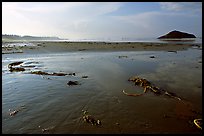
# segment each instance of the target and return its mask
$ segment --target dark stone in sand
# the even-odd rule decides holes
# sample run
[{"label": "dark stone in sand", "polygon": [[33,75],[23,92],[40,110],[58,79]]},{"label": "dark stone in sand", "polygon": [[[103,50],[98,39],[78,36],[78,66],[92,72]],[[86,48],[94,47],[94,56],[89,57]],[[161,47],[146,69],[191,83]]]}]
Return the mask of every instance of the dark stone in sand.
[{"label": "dark stone in sand", "polygon": [[196,36],[192,34],[187,33],[178,31],[174,30],[176,31],[172,31],[165,35],[159,37],[158,39],[167,39],[170,38],[168,39],[179,38],[196,38]]},{"label": "dark stone in sand", "polygon": [[78,51],[83,51],[87,49],[85,49],[78,49]]},{"label": "dark stone in sand", "polygon": [[129,56],[118,56],[118,58],[127,58]]},{"label": "dark stone in sand", "polygon": [[68,75],[72,75],[75,76],[77,74],[73,73],[69,73]]},{"label": "dark stone in sand", "polygon": [[10,72],[14,72],[25,71],[25,69],[23,68],[12,68],[12,66],[9,70]]},{"label": "dark stone in sand", "polygon": [[47,75],[58,76],[64,76],[68,74],[60,73],[49,73],[40,71],[36,71],[32,72],[31,70],[31,74],[43,75]]},{"label": "dark stone in sand", "polygon": [[71,85],[79,85],[78,81],[69,81],[67,84],[70,86]]},{"label": "dark stone in sand", "polygon": [[82,78],[88,78],[88,76],[82,76]]},{"label": "dark stone in sand", "polygon": [[16,66],[19,65],[23,63],[24,62],[20,61],[18,62],[14,62],[9,64],[8,67],[10,72],[14,72],[25,71],[25,69],[21,67],[16,67],[16,68],[12,66]]},{"label": "dark stone in sand", "polygon": [[177,51],[173,51],[172,49],[172,51],[170,50],[167,52],[172,52],[177,53]]},{"label": "dark stone in sand", "polygon": [[155,58],[155,56],[150,56],[150,58]]},{"label": "dark stone in sand", "polygon": [[68,74],[60,73],[54,73],[49,75],[58,76],[64,76]]},{"label": "dark stone in sand", "polygon": [[22,64],[24,62],[20,61],[18,62],[14,62],[9,64],[8,67],[11,68],[13,67],[11,66],[16,66]]},{"label": "dark stone in sand", "polygon": [[45,72],[39,71],[33,71],[35,72],[31,71],[31,74],[44,75],[48,75],[50,74]]}]

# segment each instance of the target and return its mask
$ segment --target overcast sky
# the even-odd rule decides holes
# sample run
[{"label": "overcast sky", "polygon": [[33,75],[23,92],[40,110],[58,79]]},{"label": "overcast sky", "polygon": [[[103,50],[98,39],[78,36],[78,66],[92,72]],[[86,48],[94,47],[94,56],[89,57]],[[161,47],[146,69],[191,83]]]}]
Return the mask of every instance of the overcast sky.
[{"label": "overcast sky", "polygon": [[202,36],[202,2],[127,2],[81,2],[15,2],[2,2],[2,34],[30,35],[35,36],[57,36],[61,38],[76,39],[110,39],[133,38],[135,39],[140,38],[155,38],[168,32],[174,30],[182,31],[194,34],[198,37]]}]

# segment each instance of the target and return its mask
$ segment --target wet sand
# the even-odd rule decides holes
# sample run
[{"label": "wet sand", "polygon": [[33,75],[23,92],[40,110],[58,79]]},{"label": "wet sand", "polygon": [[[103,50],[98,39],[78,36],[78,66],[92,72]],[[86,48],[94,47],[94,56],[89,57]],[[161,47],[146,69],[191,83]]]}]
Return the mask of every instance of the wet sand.
[{"label": "wet sand", "polygon": [[[27,43],[23,44],[24,43],[19,43],[22,45],[18,46],[13,43],[12,44],[12,46],[8,47],[8,45],[3,48],[2,49],[2,53],[14,53],[12,52],[19,53],[23,53],[21,52],[29,53],[33,53],[31,52],[37,53],[56,52],[78,51],[174,51],[185,50],[190,47],[195,46],[201,46],[198,44],[194,44],[168,43],[156,43],[128,42],[30,42],[34,45],[32,46],[27,45]],[[4,45],[9,44],[11,44],[11,43],[4,43]]]},{"label": "wet sand", "polygon": [[[185,134],[201,134],[201,130],[192,123],[195,118],[202,118],[202,47],[189,44],[178,44],[142,43],[105,43],[95,43],[39,42],[34,42],[34,46],[15,47],[14,51],[19,50],[23,53],[11,53],[2,55],[2,133],[16,133],[20,134],[25,133],[49,133],[53,134],[70,133],[78,133],[127,134],[132,133],[137,134],[168,134],[166,133],[174,134],[178,133]],[[158,96],[151,92],[148,92],[142,96],[134,97],[123,94],[123,89],[130,93],[142,93],[143,89],[129,82],[128,78],[135,75],[146,79],[157,86],[174,93],[181,97],[183,101],[179,101],[165,96]],[[82,116],[82,110],[86,110],[97,119],[101,120],[102,126],[96,126],[83,121]],[[22,60],[24,66],[28,66],[24,72],[10,72],[8,68],[8,64]],[[40,71],[51,73],[56,72],[65,73],[74,73],[77,75],[58,76],[29,74],[30,71]],[[66,84],[70,81],[79,81],[80,85],[70,86]],[[15,116],[8,115],[13,109],[21,109]],[[88,78],[81,78],[86,75]],[[3,51],[7,51],[5,47]]]}]

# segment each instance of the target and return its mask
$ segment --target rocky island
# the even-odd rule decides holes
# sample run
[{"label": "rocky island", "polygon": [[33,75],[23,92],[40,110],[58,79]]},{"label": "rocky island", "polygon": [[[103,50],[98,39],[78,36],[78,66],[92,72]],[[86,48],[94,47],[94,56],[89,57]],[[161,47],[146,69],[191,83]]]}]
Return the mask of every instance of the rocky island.
[{"label": "rocky island", "polygon": [[173,39],[188,38],[196,38],[196,36],[192,34],[187,33],[174,30],[175,31],[172,31],[165,35],[158,37],[158,39]]}]

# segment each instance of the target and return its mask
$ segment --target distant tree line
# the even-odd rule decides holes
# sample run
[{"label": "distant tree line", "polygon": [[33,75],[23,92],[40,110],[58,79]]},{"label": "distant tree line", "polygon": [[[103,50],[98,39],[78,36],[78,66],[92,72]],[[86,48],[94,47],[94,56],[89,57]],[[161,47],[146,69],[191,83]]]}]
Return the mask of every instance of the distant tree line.
[{"label": "distant tree line", "polygon": [[14,35],[2,34],[2,39],[18,40],[63,40],[57,37],[46,37],[32,36],[27,36],[29,35],[24,36]]}]

